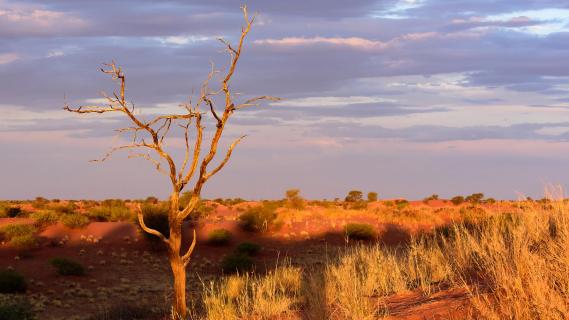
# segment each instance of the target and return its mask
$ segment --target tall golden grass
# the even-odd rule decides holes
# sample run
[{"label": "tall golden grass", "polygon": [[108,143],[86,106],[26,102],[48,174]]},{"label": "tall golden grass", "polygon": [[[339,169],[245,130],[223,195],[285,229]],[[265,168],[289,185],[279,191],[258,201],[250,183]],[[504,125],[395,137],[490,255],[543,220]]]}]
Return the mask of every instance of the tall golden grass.
[{"label": "tall golden grass", "polygon": [[203,294],[204,319],[378,319],[391,314],[385,298],[401,292],[414,291],[426,296],[447,288],[460,288],[467,292],[470,309],[463,316],[475,319],[569,319],[569,208],[564,200],[551,200],[547,202],[519,202],[519,206],[509,206],[507,210],[495,210],[484,213],[474,206],[463,212],[463,219],[452,224],[413,238],[408,245],[390,248],[378,244],[349,247],[337,256],[329,257],[326,264],[303,269],[286,264],[265,275],[247,274],[229,277],[207,284]]}]

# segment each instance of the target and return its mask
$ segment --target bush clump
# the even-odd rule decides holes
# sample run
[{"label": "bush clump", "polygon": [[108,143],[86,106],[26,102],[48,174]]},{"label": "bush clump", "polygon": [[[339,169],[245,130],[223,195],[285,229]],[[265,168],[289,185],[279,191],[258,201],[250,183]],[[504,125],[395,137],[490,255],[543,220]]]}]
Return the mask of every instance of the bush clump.
[{"label": "bush clump", "polygon": [[21,224],[10,224],[5,226],[0,229],[0,233],[2,233],[7,240],[10,240],[15,237],[21,236],[32,235],[36,233],[38,229],[34,226],[30,224],[23,224],[19,223]]},{"label": "bush clump", "polygon": [[209,245],[220,246],[228,245],[231,241],[232,236],[231,232],[225,229],[216,229],[209,233],[207,241]]},{"label": "bush clump", "polygon": [[345,233],[348,238],[352,240],[371,240],[376,238],[377,234],[375,230],[372,225],[363,223],[350,223],[345,226]]},{"label": "bush clump", "polygon": [[244,213],[239,216],[240,225],[243,230],[253,232],[260,232],[267,231],[273,223],[277,217],[276,208],[274,204],[267,202],[259,206],[254,207],[247,209]]},{"label": "bush clump", "polygon": [[33,307],[26,297],[19,297],[15,299],[12,297],[8,297],[10,298],[0,300],[0,319],[5,320],[31,320],[36,319],[34,315]]},{"label": "bush clump", "polygon": [[14,218],[18,216],[22,215],[23,212],[21,208],[17,206],[12,206],[5,209],[5,213],[7,217]]},{"label": "bush clump", "polygon": [[43,227],[55,223],[59,220],[59,215],[55,212],[51,210],[40,210],[31,214],[31,218],[35,220],[35,225],[39,227]]},{"label": "bush clump", "polygon": [[224,273],[246,272],[252,269],[254,264],[253,260],[247,255],[239,253],[234,253],[224,257],[221,263],[222,269]]},{"label": "bush clump", "polygon": [[[145,224],[150,228],[154,229],[162,233],[165,237],[169,237],[170,233],[168,216],[169,208],[167,203],[156,204],[158,205],[150,204],[145,204],[141,208]],[[152,241],[159,241],[159,238],[153,235],[143,232],[146,238]]]},{"label": "bush clump", "polygon": [[249,242],[243,242],[237,246],[235,252],[239,254],[243,254],[249,256],[255,256],[262,250],[261,246],[255,243]]},{"label": "bush clump", "polygon": [[465,198],[462,196],[456,196],[452,198],[451,201],[454,205],[459,205],[465,202]]},{"label": "bush clump", "polygon": [[85,274],[85,270],[83,266],[79,263],[75,261],[65,258],[55,258],[50,260],[50,264],[56,268],[59,275],[66,276],[81,276]]},{"label": "bush clump", "polygon": [[[15,271],[11,270],[0,270],[0,293],[25,293],[27,288],[27,284],[25,280],[24,276]],[[0,317],[0,319],[5,319],[3,318]]]},{"label": "bush clump", "polygon": [[305,208],[305,201],[300,195],[300,189],[288,189],[285,194],[287,207],[298,210],[301,210]]},{"label": "bush clump", "polygon": [[89,218],[81,214],[75,213],[71,214],[64,214],[59,217],[60,221],[66,226],[73,229],[76,228],[81,228],[89,224],[90,222]]}]

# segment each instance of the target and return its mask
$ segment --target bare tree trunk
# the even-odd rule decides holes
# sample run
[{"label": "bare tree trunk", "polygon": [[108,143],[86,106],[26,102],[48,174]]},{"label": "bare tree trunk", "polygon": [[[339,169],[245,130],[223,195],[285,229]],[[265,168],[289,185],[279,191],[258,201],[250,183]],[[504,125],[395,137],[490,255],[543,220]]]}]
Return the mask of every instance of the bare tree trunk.
[{"label": "bare tree trunk", "polygon": [[186,266],[180,254],[181,240],[182,242],[181,228],[176,224],[172,224],[170,229],[169,248],[169,258],[174,282],[173,285],[174,296],[173,307],[173,312],[177,319],[186,319],[187,314],[186,297]]}]

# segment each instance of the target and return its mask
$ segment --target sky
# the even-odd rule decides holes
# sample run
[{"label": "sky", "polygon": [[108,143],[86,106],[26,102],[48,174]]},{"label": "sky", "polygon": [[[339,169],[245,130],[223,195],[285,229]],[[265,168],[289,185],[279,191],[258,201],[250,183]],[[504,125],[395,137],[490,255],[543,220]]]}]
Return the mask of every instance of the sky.
[{"label": "sky", "polygon": [[[432,194],[448,197],[480,192],[499,199],[515,199],[521,196],[541,197],[548,184],[568,185],[569,169],[569,2],[556,0],[358,0],[270,1],[248,0],[249,11],[258,13],[231,86],[241,99],[264,94],[283,99],[237,112],[228,124],[221,146],[224,150],[233,138],[245,133],[248,137],[235,149],[231,161],[204,189],[204,197],[282,198],[286,189],[299,188],[306,198],[341,198],[351,189],[379,192],[379,197],[419,199]],[[143,159],[129,159],[127,154],[117,154],[103,163],[88,162],[102,157],[110,148],[126,141],[113,130],[128,124],[121,115],[76,115],[61,110],[64,104],[80,105],[101,102],[101,91],[112,92],[115,84],[98,70],[102,63],[115,61],[127,75],[127,96],[142,117],[178,111],[179,104],[187,102],[208,74],[210,62],[223,71],[229,61],[218,38],[236,43],[244,21],[237,1],[222,0],[200,1],[100,0],[0,1],[0,199],[29,199],[38,196],[67,199],[142,198],[151,195],[167,197],[170,182]],[[182,150],[179,137],[174,136],[167,148],[177,156]]]}]

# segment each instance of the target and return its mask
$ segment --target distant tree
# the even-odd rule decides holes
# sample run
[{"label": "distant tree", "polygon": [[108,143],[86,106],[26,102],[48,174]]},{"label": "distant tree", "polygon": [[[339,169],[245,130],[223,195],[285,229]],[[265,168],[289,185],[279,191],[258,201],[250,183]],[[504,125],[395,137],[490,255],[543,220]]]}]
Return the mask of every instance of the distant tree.
[{"label": "distant tree", "polygon": [[157,197],[153,196],[148,196],[145,200],[146,204],[147,203],[157,204],[159,201],[159,199]]},{"label": "distant tree", "polygon": [[462,204],[465,200],[466,199],[462,196],[456,196],[452,198],[451,201],[454,205],[458,205]]},{"label": "distant tree", "polygon": [[468,202],[476,204],[476,203],[480,203],[483,198],[484,198],[484,194],[482,193],[473,193],[465,198],[465,201]]},{"label": "distant tree", "polygon": [[367,200],[370,202],[374,202],[378,200],[378,193],[376,192],[369,192],[367,195]]},{"label": "distant tree", "polygon": [[[242,7],[245,23],[236,47],[220,38],[230,58],[229,67],[219,79],[219,88],[211,90],[209,85],[212,80],[216,81],[219,73],[212,65],[211,71],[202,86],[197,100],[181,105],[181,113],[161,115],[147,120],[141,118],[135,110],[134,104],[127,101],[126,94],[125,73],[113,62],[101,70],[119,83],[119,92],[105,96],[107,104],[103,106],[81,106],[73,109],[66,105],[64,109],[68,111],[81,114],[94,113],[98,114],[109,113],[123,114],[130,122],[130,126],[116,130],[120,133],[132,134],[130,144],[112,148],[101,161],[108,159],[113,152],[121,150],[135,151],[130,157],[139,157],[151,162],[157,171],[165,175],[171,183],[171,190],[169,198],[168,221],[169,235],[146,225],[140,205],[138,207],[138,221],[144,231],[157,237],[165,243],[168,249],[168,256],[173,275],[174,288],[173,317],[187,319],[186,292],[186,268],[196,244],[196,234],[194,229],[193,240],[187,249],[182,252],[182,223],[197,210],[200,204],[201,194],[204,185],[227,164],[234,149],[244,136],[237,139],[230,145],[225,155],[213,168],[209,167],[217,153],[219,143],[228,120],[237,111],[244,108],[258,105],[263,100],[279,100],[268,96],[261,96],[248,99],[240,103],[234,100],[237,96],[230,88],[230,84],[241,55],[244,41],[254,21],[248,17],[247,8]],[[185,151],[182,163],[176,163],[171,154],[165,148],[165,139],[173,129],[181,128]],[[215,125],[212,134],[204,141],[204,125],[202,121],[208,113],[212,113],[210,119]],[[189,200],[180,209],[180,194],[191,184]],[[207,152],[202,156],[202,141],[209,145]],[[190,131],[195,129],[193,146],[190,145]],[[221,113],[216,112],[216,107],[219,103],[223,105]],[[207,112],[201,112],[202,107],[206,108]]]},{"label": "distant tree", "polygon": [[285,193],[287,205],[288,207],[299,210],[304,209],[305,205],[305,201],[300,195],[300,190],[298,189],[290,189],[285,191]]},{"label": "distant tree", "polygon": [[362,191],[356,190],[351,190],[345,198],[345,201],[348,202],[358,202],[363,200],[363,195]]}]

